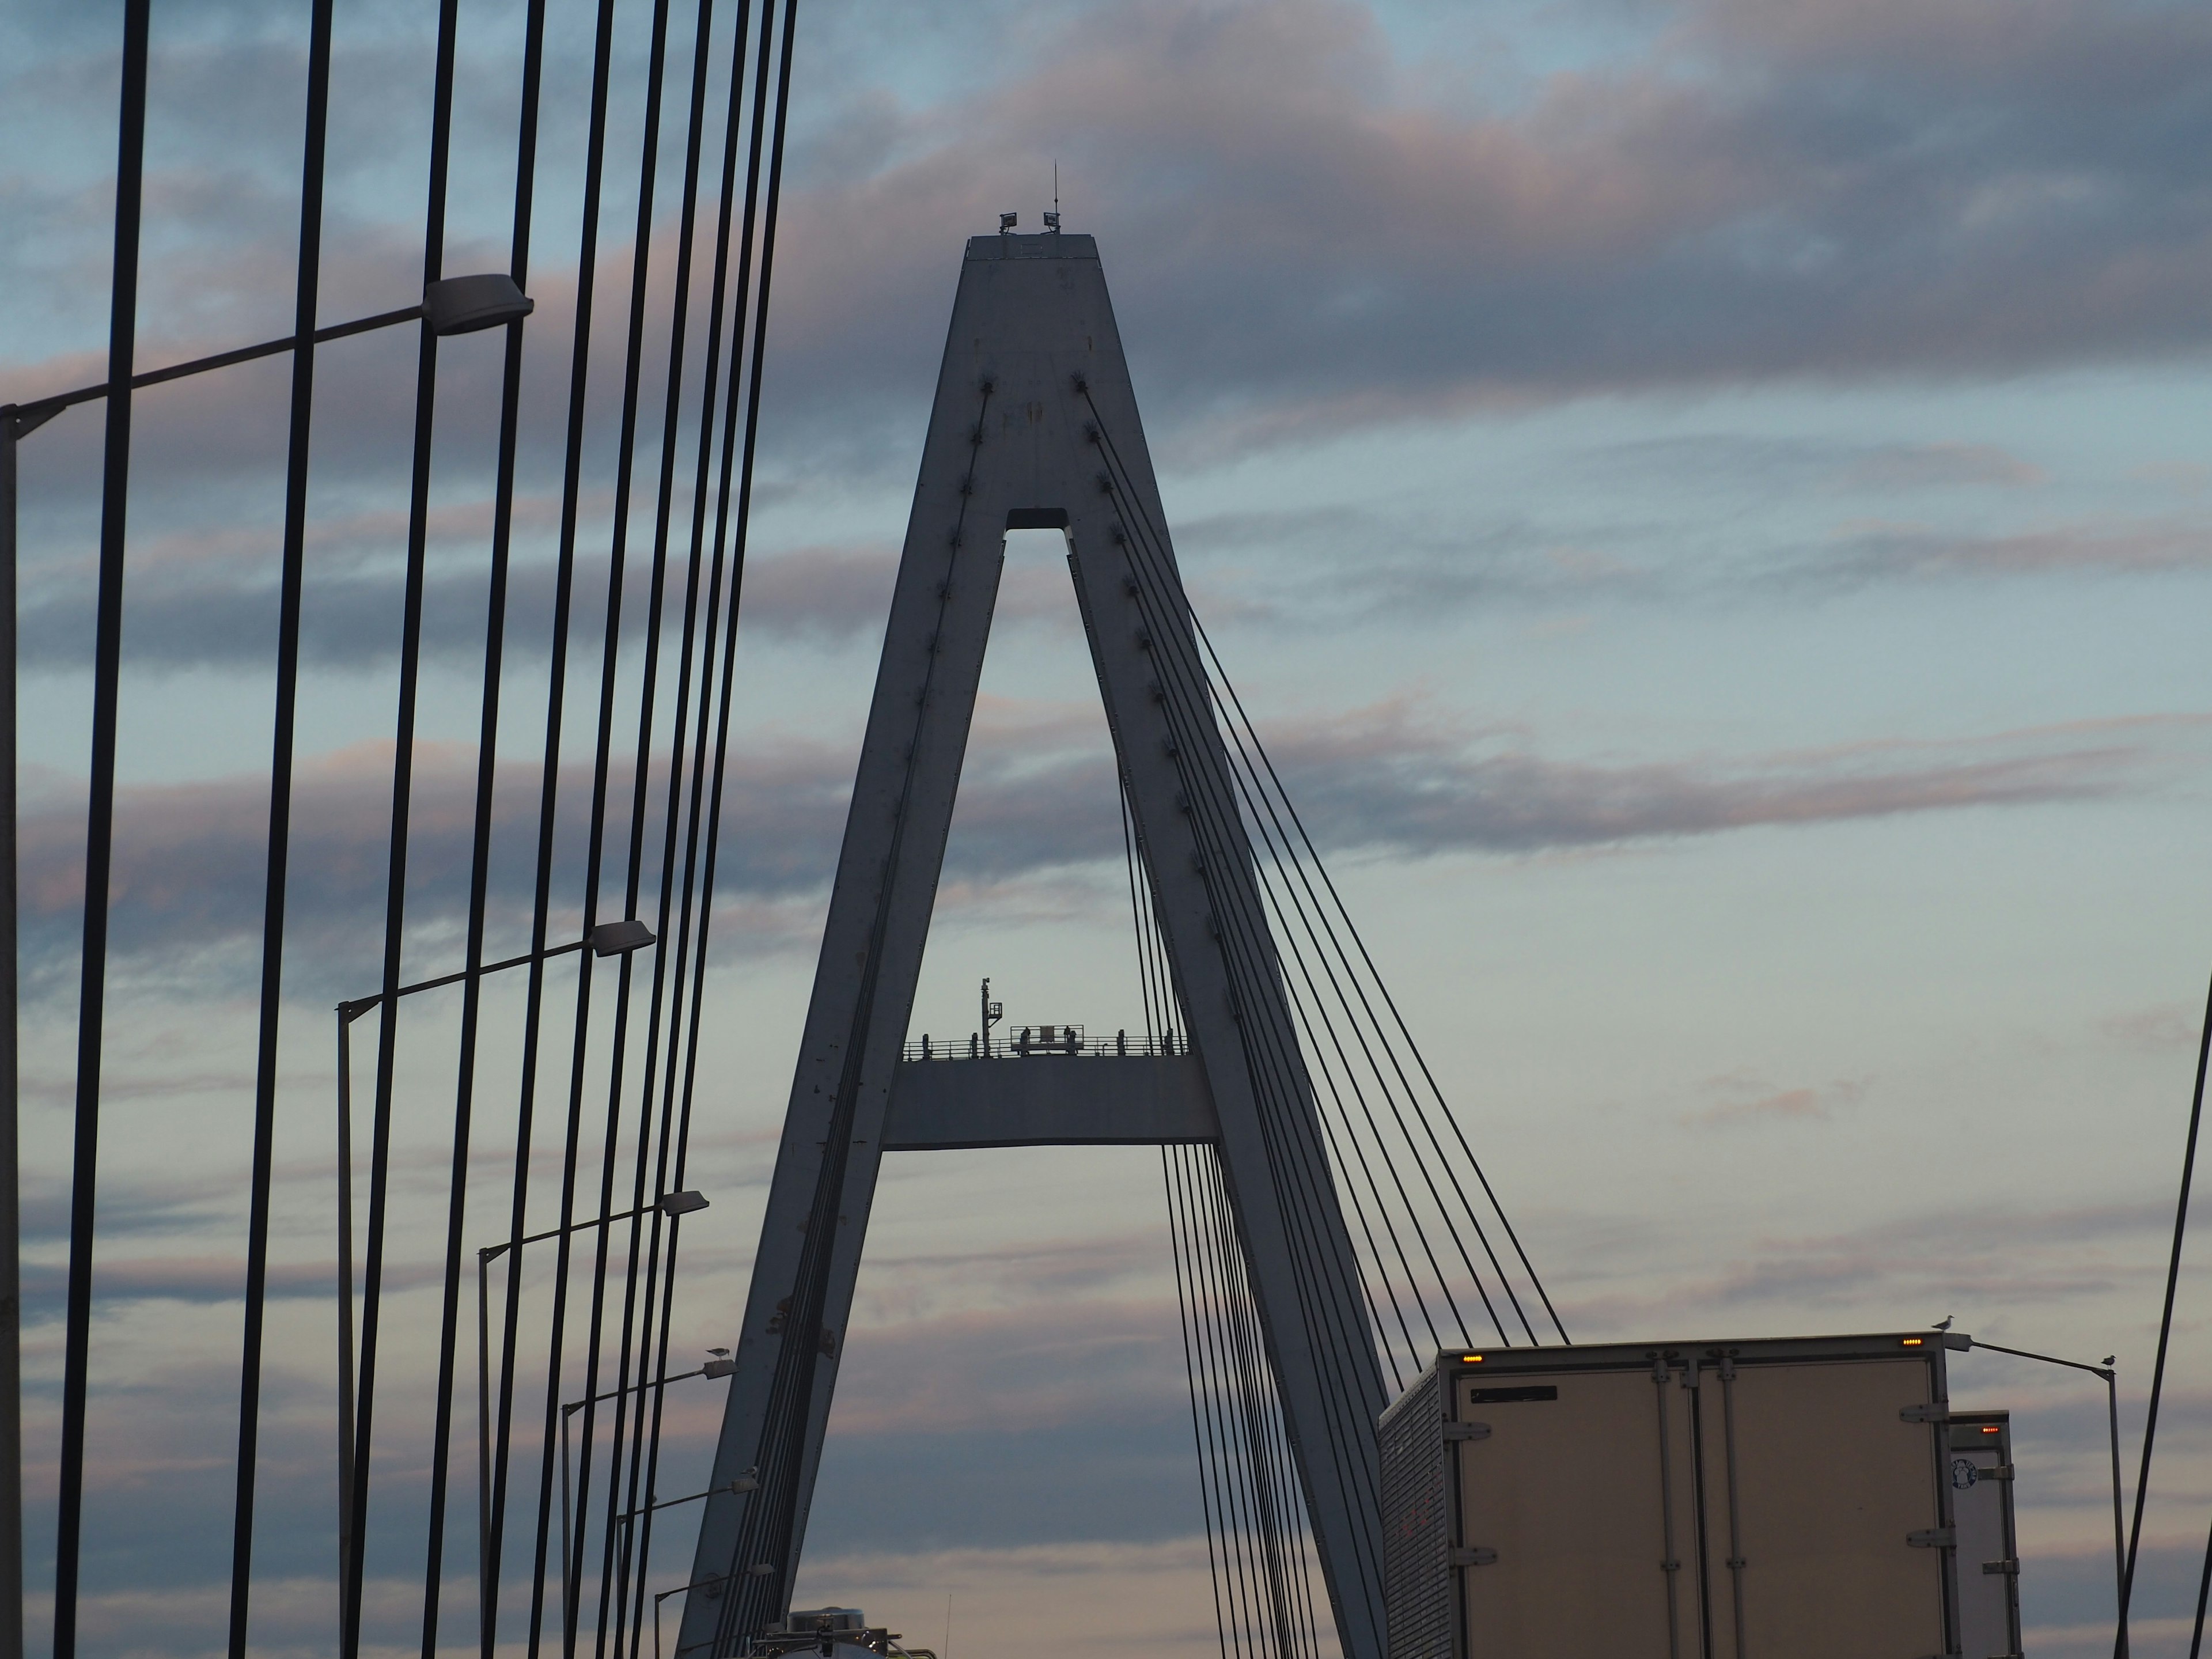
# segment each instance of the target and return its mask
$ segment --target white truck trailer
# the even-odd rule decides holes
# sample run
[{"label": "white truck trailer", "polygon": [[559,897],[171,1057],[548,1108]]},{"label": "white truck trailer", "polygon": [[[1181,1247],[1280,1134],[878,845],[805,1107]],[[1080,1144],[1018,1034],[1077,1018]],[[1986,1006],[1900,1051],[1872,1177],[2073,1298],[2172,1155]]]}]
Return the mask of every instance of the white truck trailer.
[{"label": "white truck trailer", "polygon": [[[2010,1458],[1975,1417],[1976,1452],[1954,1454],[1944,1356],[1970,1339],[1928,1331],[1866,1336],[1449,1351],[1380,1420],[1390,1659],[1985,1659],[2019,1652],[2008,1480],[1986,1474]],[[1968,1547],[2001,1553],[1968,1564],[1976,1594],[1963,1631],[1957,1456],[1976,1464],[1973,1488],[2003,1508],[1992,1529],[1974,1503]]]}]

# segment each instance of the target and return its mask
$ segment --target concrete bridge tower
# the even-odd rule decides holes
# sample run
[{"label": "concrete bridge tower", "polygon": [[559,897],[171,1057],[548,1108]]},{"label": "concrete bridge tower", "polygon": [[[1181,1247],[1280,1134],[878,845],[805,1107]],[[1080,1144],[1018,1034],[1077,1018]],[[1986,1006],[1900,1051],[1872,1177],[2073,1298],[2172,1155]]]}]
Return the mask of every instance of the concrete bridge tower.
[{"label": "concrete bridge tower", "polygon": [[[971,238],[965,255],[736,1359],[677,1652],[729,1656],[788,1610],[882,1155],[909,1147],[1208,1141],[1216,1145],[1287,1434],[1345,1659],[1380,1659],[1384,1650],[1375,1421],[1385,1398],[1353,1251],[1346,1228],[1094,240],[1056,232]],[[1188,1035],[1187,1053],[1062,1061],[902,1058],[1003,563],[1007,531],[1060,529]]]}]

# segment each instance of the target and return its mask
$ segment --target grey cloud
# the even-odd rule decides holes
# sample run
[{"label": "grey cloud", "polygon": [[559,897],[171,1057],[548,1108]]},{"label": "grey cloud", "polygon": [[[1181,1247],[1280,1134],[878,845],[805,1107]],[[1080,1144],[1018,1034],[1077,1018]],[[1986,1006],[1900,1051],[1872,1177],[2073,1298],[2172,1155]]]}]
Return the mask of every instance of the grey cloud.
[{"label": "grey cloud", "polygon": [[1669,1297],[1711,1305],[1864,1307],[1950,1299],[2015,1308],[2075,1296],[2105,1297],[2150,1284],[2156,1269],[2136,1245],[2160,1225],[2159,1206],[2150,1202],[2086,1206],[2026,1216],[1996,1212],[1985,1206],[1945,1215],[1913,1217],[1836,1235],[1764,1237],[1757,1258],[1730,1263],[1708,1283],[1675,1288]]},{"label": "grey cloud", "polygon": [[1719,1097],[1714,1105],[1686,1115],[1683,1122],[1695,1127],[1717,1127],[1770,1122],[1824,1121],[1833,1116],[1838,1109],[1855,1103],[1864,1095],[1864,1080],[1844,1079],[1824,1085],[1777,1087],[1767,1080],[1747,1073],[1715,1079],[1709,1086]]},{"label": "grey cloud", "polygon": [[1832,547],[1796,556],[1769,579],[1788,583],[1853,587],[1874,581],[1903,580],[1972,580],[2047,574],[2148,574],[2203,569],[2212,563],[2212,527],[2183,520],[2081,524],[2005,534],[1961,535],[1909,525],[1866,528],[1845,534]]},{"label": "grey cloud", "polygon": [[2020,488],[2039,484],[2047,477],[2042,470],[1994,446],[1957,443],[1874,446],[1850,468],[1846,482],[1856,487],[1878,489],[1979,486]]},{"label": "grey cloud", "polygon": [[[124,957],[161,951],[172,974],[183,951],[219,969],[224,953],[258,938],[268,792],[263,778],[237,777],[191,784],[137,786],[118,792],[112,944]],[[294,805],[291,926],[301,970],[320,989],[326,978],[341,994],[375,981],[374,945],[384,905],[391,745],[371,744],[304,762],[297,777]],[[737,760],[731,776],[722,861],[724,891],[763,902],[814,890],[833,861],[850,774],[811,749],[758,750]],[[453,930],[466,897],[476,772],[473,751],[424,744],[416,751],[410,857],[410,915],[419,930]],[[22,841],[27,934],[52,952],[67,952],[82,901],[82,807],[70,793],[54,791],[26,813]],[[490,902],[496,951],[527,926],[535,854],[538,778],[534,766],[504,763],[495,788]],[[573,890],[579,875],[591,782],[588,769],[568,766],[562,776],[556,891]],[[610,809],[617,823],[608,879],[619,880],[627,817],[626,778],[618,768]],[[658,848],[658,816],[645,826],[648,848]],[[656,816],[663,792],[648,791]]]},{"label": "grey cloud", "polygon": [[[155,1257],[102,1261],[96,1273],[95,1293],[104,1307],[148,1298],[208,1304],[243,1301],[246,1276],[245,1259],[200,1255],[167,1254]],[[267,1269],[266,1282],[270,1297],[329,1302],[334,1299],[337,1280],[332,1267],[277,1263]],[[31,1266],[24,1269],[23,1293],[29,1318],[62,1318],[66,1267]],[[436,1274],[387,1273],[385,1282],[390,1290],[437,1281]]]},{"label": "grey cloud", "polygon": [[1872,744],[1832,751],[1762,757],[1750,762],[1598,764],[1558,762],[1457,731],[1425,726],[1405,704],[1386,704],[1341,720],[1316,723],[1273,745],[1294,800],[1322,844],[1418,854],[1463,850],[1513,852],[1629,844],[1759,826],[1799,825],[1976,806],[2089,799],[2128,788],[2155,753],[2151,727],[2084,726],[1946,744]]},{"label": "grey cloud", "polygon": [[1626,470],[1672,483],[1687,477],[1795,494],[1811,487],[1837,493],[1978,487],[2022,488],[2043,482],[2042,470],[1996,446],[1953,442],[1860,442],[1711,433],[1613,443],[1586,452],[1577,459],[1580,470],[1612,478]]},{"label": "grey cloud", "polygon": [[[1455,853],[1510,854],[1646,844],[1757,827],[1805,826],[1917,812],[2093,799],[2149,786],[2195,726],[2186,720],[2093,723],[1949,743],[1892,743],[1723,760],[1607,764],[1551,760],[1516,742],[1421,718],[1405,704],[1272,730],[1274,756],[1307,825],[1324,850],[1413,858]],[[112,942],[126,956],[185,948],[214,957],[258,938],[266,782],[241,777],[124,788],[118,804]],[[1013,720],[1016,741],[991,744],[968,768],[946,863],[949,901],[999,884],[1072,876],[1121,854],[1110,757],[1085,718],[984,709],[983,723]],[[836,746],[793,740],[733,752],[726,794],[720,893],[736,923],[788,934],[829,878],[842,832],[852,763]],[[374,980],[371,950],[384,900],[390,746],[369,744],[307,761],[295,788],[293,921],[306,972],[336,974],[342,989]],[[456,927],[466,890],[476,761],[465,746],[423,744],[416,759],[409,915],[431,933]],[[66,956],[81,902],[82,807],[73,793],[50,787],[27,806],[21,835],[26,936],[41,957]],[[495,939],[526,926],[535,855],[536,769],[507,761],[495,783],[491,908]],[[578,874],[589,772],[574,766],[563,772],[556,890]],[[624,800],[626,777],[617,767],[613,799]],[[657,847],[657,815],[646,826],[648,848]]]},{"label": "grey cloud", "polygon": [[[275,526],[150,535],[137,551],[125,588],[125,648],[133,672],[156,672],[218,665],[273,672],[276,638],[279,529]],[[407,521],[404,511],[375,509],[310,525],[302,596],[301,650],[304,665],[349,671],[392,663],[400,651]],[[823,544],[747,558],[740,592],[742,636],[840,644],[878,635],[888,615],[898,551],[889,546]],[[491,538],[491,503],[479,501],[441,507],[430,513],[420,647],[424,658],[473,668],[483,661],[489,586],[481,553]],[[90,663],[96,599],[93,569],[83,561],[63,561],[29,578],[21,612],[23,661],[40,669],[83,667]],[[510,653],[549,641],[559,572],[551,555],[559,502],[537,496],[517,501],[512,520],[518,554],[509,567],[504,636]],[[1003,626],[1042,621],[1074,628],[1077,615],[1066,580],[1058,570],[1021,564],[1006,573],[994,618]],[[606,623],[610,561],[602,531],[597,549],[578,554],[571,579],[569,637],[579,647],[596,651]],[[619,608],[624,640],[642,638],[651,617],[653,522],[640,517],[626,551]],[[672,536],[662,595],[664,630],[678,638],[690,582],[685,540]],[[696,614],[703,629],[713,551],[702,550]]]},{"label": "grey cloud", "polygon": [[[1778,8],[1686,4],[1651,55],[1553,76],[1517,106],[1465,113],[1415,94],[1364,9],[1347,4],[1206,7],[1161,1],[1094,9],[1036,44],[1030,69],[955,107],[916,113],[922,131],[875,171],[793,197],[780,337],[787,410],[858,391],[852,366],[896,362],[918,383],[932,358],[955,259],[944,226],[977,225],[1024,188],[1013,158],[1055,149],[1083,188],[1079,223],[1099,232],[1141,378],[1186,445],[1243,441],[1522,392],[1795,374],[1952,376],[2202,346],[2212,311],[2196,281],[2212,230],[2196,164],[2207,125],[2212,29],[2194,10],[2051,0],[2032,9],[2041,47],[2024,51],[2007,13],[1965,1],[1879,9],[1873,25],[1836,0]],[[856,317],[875,350],[851,352]]]},{"label": "grey cloud", "polygon": [[[1222,5],[1140,0],[1060,9],[998,34],[992,81],[922,106],[896,105],[846,40],[850,74],[800,86],[810,143],[786,198],[771,349],[773,464],[794,474],[909,465],[964,231],[1038,195],[1033,156],[1060,155],[1074,224],[1099,232],[1155,422],[1186,453],[1528,395],[1791,375],[1953,377],[2202,349],[2212,325],[2200,272],[2212,237],[2202,164],[2212,131],[2212,25],[2193,7],[2052,0],[2022,3],[1691,0],[1655,10],[1649,43],[1540,80],[1498,76],[1462,92],[1471,65],[1399,64],[1370,11],[1349,0]],[[176,61],[182,149],[157,184],[180,222],[216,214],[237,234],[166,251],[154,292],[199,297],[157,308],[150,329],[231,339],[282,330],[290,269],[283,187],[211,160],[270,121],[222,109],[225,75],[283,82],[286,46]],[[417,198],[366,141],[330,262],[332,313],[411,298]],[[148,465],[180,474],[224,453],[266,470],[282,434],[282,384],[194,403],[195,421],[148,405]],[[406,432],[407,350],[331,410],[333,468],[387,464],[373,434]],[[532,384],[560,385],[571,272],[555,246],[540,256]],[[345,67],[390,103],[413,96],[419,40],[353,41]],[[1881,464],[1906,483],[2024,482],[1997,457],[1933,453]],[[629,264],[615,202],[595,326],[610,349],[620,337]],[[99,242],[98,215],[56,201],[41,258]],[[467,258],[501,263],[496,201],[487,196],[458,230]],[[500,66],[471,58],[465,107],[490,122]],[[558,412],[526,433],[526,471],[556,459]],[[601,446],[617,374],[594,380],[592,444]],[[483,386],[457,388],[463,436],[489,399]],[[553,72],[573,79],[574,40],[560,38]],[[548,160],[549,188],[568,186],[567,151]]]}]

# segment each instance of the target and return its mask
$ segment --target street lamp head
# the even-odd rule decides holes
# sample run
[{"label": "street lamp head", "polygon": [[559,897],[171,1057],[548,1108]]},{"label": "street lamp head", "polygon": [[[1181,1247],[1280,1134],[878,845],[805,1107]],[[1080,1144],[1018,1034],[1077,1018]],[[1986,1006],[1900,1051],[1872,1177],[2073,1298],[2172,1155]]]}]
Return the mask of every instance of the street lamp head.
[{"label": "street lamp head", "polygon": [[702,1375],[709,1380],[723,1378],[733,1375],[737,1368],[734,1360],[726,1358],[709,1358],[702,1367]]},{"label": "street lamp head", "polygon": [[535,302],[523,294],[511,276],[503,272],[451,277],[426,283],[422,312],[434,335],[443,337],[488,329],[518,320],[532,313]]},{"label": "street lamp head", "polygon": [[656,936],[643,921],[632,918],[598,924],[589,933],[587,939],[593,954],[600,958],[624,954],[656,944]]},{"label": "street lamp head", "polygon": [[682,1190],[664,1195],[654,1206],[666,1217],[674,1218],[708,1208],[710,1201],[697,1190]]}]

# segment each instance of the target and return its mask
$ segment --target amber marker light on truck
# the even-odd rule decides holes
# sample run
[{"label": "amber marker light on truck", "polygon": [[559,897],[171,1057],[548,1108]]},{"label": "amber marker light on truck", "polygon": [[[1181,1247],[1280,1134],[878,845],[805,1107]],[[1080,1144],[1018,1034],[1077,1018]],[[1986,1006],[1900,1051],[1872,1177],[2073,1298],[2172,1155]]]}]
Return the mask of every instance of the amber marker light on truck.
[{"label": "amber marker light on truck", "polygon": [[1924,1339],[1918,1337],[1901,1338],[1901,1346],[1910,1347],[1923,1346]]},{"label": "amber marker light on truck", "polygon": [[1483,1363],[1484,1356],[1477,1354],[1462,1355],[1462,1363],[1465,1364],[1473,1364]]}]

